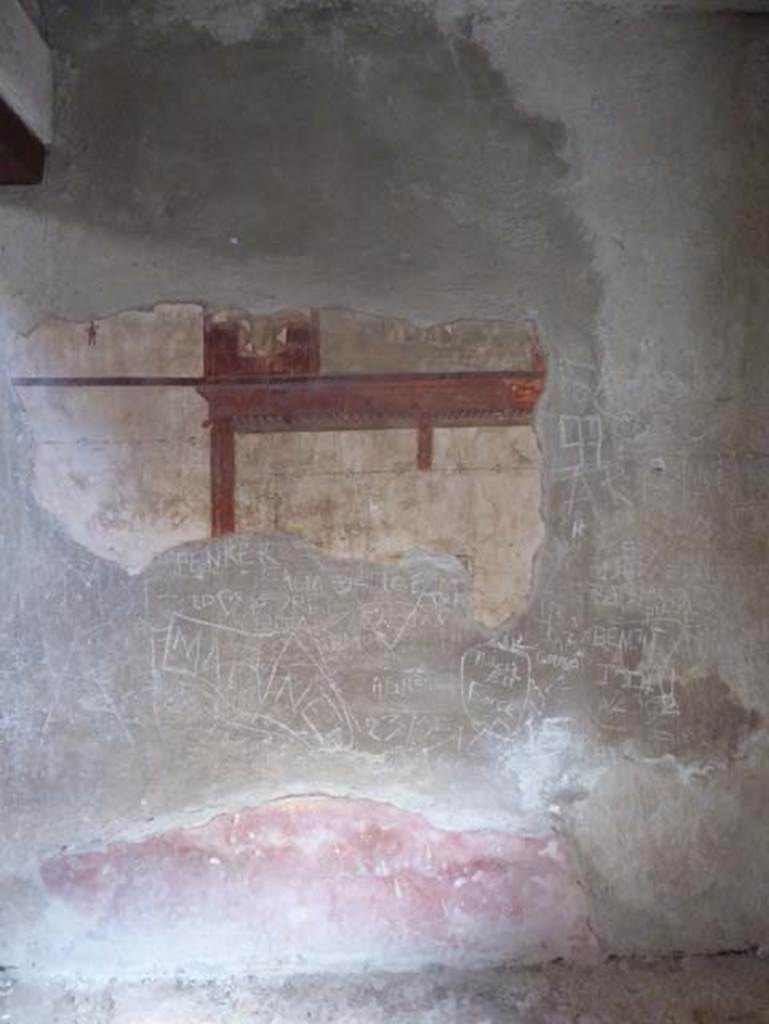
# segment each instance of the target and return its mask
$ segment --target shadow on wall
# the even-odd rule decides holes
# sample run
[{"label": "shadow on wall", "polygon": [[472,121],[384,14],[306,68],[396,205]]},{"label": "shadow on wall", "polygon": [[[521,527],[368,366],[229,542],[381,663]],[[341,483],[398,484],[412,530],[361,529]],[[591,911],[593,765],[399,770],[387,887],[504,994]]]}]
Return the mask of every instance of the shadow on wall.
[{"label": "shadow on wall", "polygon": [[[589,254],[576,221],[555,191],[568,169],[560,155],[564,134],[560,124],[523,113],[465,20],[454,35],[441,31],[430,16],[407,5],[300,4],[267,12],[246,38],[224,45],[203,27],[133,5],[106,2],[95,20],[91,4],[75,3],[53,13],[50,33],[60,55],[58,136],[45,189],[22,201],[44,207],[64,224],[63,246],[76,224],[103,232],[61,272],[86,287],[81,269],[99,256],[109,259],[117,235],[147,246],[173,246],[172,263],[205,260],[208,281],[217,280],[225,267],[254,266],[241,290],[280,287],[286,272],[336,299],[362,288],[385,309],[397,295],[400,309],[436,307],[489,316],[545,307],[544,282],[569,281],[563,316],[572,334],[586,336],[596,299]],[[189,278],[176,283],[186,297],[195,286]]]}]

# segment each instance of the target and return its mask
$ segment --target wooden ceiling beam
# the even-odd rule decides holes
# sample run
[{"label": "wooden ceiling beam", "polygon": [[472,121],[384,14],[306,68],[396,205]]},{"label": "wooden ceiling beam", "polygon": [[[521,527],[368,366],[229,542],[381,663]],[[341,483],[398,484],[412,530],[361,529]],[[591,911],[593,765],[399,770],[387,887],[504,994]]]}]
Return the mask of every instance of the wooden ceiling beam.
[{"label": "wooden ceiling beam", "polygon": [[52,57],[50,49],[19,0],[0,0],[0,186],[22,186],[39,184],[43,178],[47,148],[52,140],[53,92]]},{"label": "wooden ceiling beam", "polygon": [[45,148],[43,144],[8,104],[0,97],[0,185],[28,185],[39,184],[43,178],[45,163]]}]

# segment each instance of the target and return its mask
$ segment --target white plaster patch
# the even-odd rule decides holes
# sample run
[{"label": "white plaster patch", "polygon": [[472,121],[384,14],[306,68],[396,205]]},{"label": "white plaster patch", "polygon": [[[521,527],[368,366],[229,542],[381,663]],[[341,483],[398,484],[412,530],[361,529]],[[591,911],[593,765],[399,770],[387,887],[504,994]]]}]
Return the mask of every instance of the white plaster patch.
[{"label": "white plaster patch", "polygon": [[156,554],[183,542],[204,539],[208,534],[208,438],[201,426],[206,414],[206,403],[190,388],[107,388],[25,388],[23,398],[37,441],[34,457],[33,492],[40,505],[62,522],[74,540],[98,555],[113,560],[132,573],[142,570]]},{"label": "white plaster patch", "polygon": [[13,376],[84,377],[124,376],[200,376],[203,371],[203,309],[198,304],[157,304],[152,310],[127,310],[99,320],[77,321],[55,318],[44,321],[27,335],[18,337],[9,345],[8,366]]}]

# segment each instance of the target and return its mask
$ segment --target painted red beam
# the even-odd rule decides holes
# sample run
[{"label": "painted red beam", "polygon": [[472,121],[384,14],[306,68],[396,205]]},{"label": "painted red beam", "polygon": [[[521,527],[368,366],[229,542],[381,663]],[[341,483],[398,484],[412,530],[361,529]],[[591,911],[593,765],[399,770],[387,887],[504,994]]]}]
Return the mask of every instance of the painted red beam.
[{"label": "painted red beam", "polygon": [[433,445],[433,422],[430,416],[426,415],[420,415],[418,422],[417,443],[417,467],[421,470],[428,470],[432,467]]},{"label": "painted red beam", "polygon": [[26,387],[70,387],[74,388],[91,387],[169,387],[189,386],[198,387],[207,381],[206,377],[118,376],[109,377],[105,376],[71,377],[43,376],[33,377],[12,377],[12,382],[15,386]]},{"label": "painted red beam", "polygon": [[235,508],[235,482],[236,464],[235,439],[230,422],[226,420],[216,420],[211,423],[210,446],[210,488],[211,532],[213,537],[235,532],[236,527]]},{"label": "painted red beam", "polygon": [[248,433],[313,430],[372,429],[424,425],[439,426],[504,425],[528,422],[544,386],[544,374],[539,370],[439,374],[387,374],[248,379],[238,378],[207,381],[196,388],[208,402],[212,421],[231,420],[235,432]]},{"label": "painted red beam", "polygon": [[217,536],[236,531],[235,484],[235,433],[376,429],[407,426],[416,428],[418,469],[431,469],[434,427],[527,424],[544,386],[544,370],[538,368],[528,371],[439,374],[387,374],[343,376],[239,377],[210,379],[196,388],[208,402],[211,428],[211,488],[212,536]]},{"label": "painted red beam", "polygon": [[209,344],[206,354],[206,378],[146,377],[13,378],[17,386],[90,387],[193,386],[209,405],[210,449],[211,525],[213,537],[236,531],[235,485],[236,469],[235,433],[264,433],[300,431],[379,429],[411,426],[416,432],[418,469],[431,469],[434,427],[526,425],[545,386],[544,360],[535,352],[532,370],[433,374],[293,375],[300,364],[316,369],[317,327],[313,320],[310,324],[292,326],[294,349],[287,376],[249,376],[237,355],[237,333],[230,325],[217,325],[216,332],[209,326]]},{"label": "painted red beam", "polygon": [[210,404],[212,418],[222,417],[240,420],[236,427],[242,432],[271,432],[306,429],[304,423],[325,420],[326,429],[372,429],[413,424],[426,417],[434,425],[471,425],[475,422],[502,425],[527,421],[543,389],[545,374],[539,371],[505,371],[444,374],[389,374],[261,378],[236,376],[232,378],[137,376],[90,377],[22,376],[12,378],[12,384],[22,387],[195,387]]}]

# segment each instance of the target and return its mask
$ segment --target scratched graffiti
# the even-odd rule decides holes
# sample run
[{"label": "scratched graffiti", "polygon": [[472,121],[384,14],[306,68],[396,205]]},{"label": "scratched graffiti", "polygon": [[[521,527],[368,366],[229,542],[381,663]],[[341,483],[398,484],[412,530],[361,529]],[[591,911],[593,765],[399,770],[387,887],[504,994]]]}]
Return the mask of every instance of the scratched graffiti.
[{"label": "scratched graffiti", "polygon": [[215,750],[223,745],[240,751],[296,747],[310,751],[410,751],[417,754],[454,756],[476,750],[479,737],[507,742],[544,707],[532,667],[538,653],[507,632],[492,636],[472,618],[471,583],[467,570],[454,558],[416,553],[386,565],[331,559],[296,539],[279,536],[236,537],[181,548],[160,557],[144,576],[131,578],[83,551],[49,580],[49,596],[63,614],[41,634],[41,662],[38,668],[40,702],[18,727],[51,768],[65,755],[64,737],[77,734],[86,744],[108,742],[119,762],[138,755],[148,740],[155,744],[170,736],[173,743]]},{"label": "scratched graffiti", "polygon": [[150,574],[145,584],[150,656],[164,720],[198,721],[227,732],[240,731],[269,744],[295,743],[319,749],[392,748],[458,751],[469,731],[461,699],[459,669],[462,650],[479,633],[469,614],[469,578],[457,560],[415,554],[389,566],[323,560],[311,547],[284,539],[232,538],[214,545],[175,552],[172,573]]},{"label": "scratched graffiti", "polygon": [[755,611],[764,606],[769,543],[766,526],[769,491],[766,418],[759,410],[689,402],[695,393],[712,393],[714,381],[701,372],[677,376],[669,368],[655,375],[654,386],[664,402],[650,406],[631,378],[617,376],[612,366],[561,358],[553,366],[562,401],[546,425],[546,520],[551,541],[540,555],[539,583],[521,631],[548,711],[568,712],[609,744],[626,744],[648,756],[715,757],[714,749],[733,750],[748,727],[756,697],[746,697],[745,680],[752,680],[753,695],[760,692],[767,641],[766,619]]},{"label": "scratched graffiti", "polygon": [[215,719],[225,718],[230,726],[247,728],[267,736],[282,732],[293,737],[340,747],[349,746],[352,739],[350,722],[346,706],[321,662],[301,639],[289,633],[260,638],[232,627],[174,614],[166,632],[160,669],[165,673],[182,677],[185,682],[197,683]]},{"label": "scratched graffiti", "polygon": [[751,704],[735,708],[730,676],[754,677],[765,664],[769,641],[765,618],[733,637],[720,607],[726,601],[744,623],[765,584],[769,461],[763,452],[696,444],[644,447],[633,437],[634,421],[613,418],[591,392],[554,415],[542,437],[547,455],[545,509],[548,531],[526,613],[494,632],[474,621],[468,572],[453,558],[415,553],[398,561],[375,563],[330,558],[312,546],[280,535],[247,535],[175,548],[134,578],[71,544],[25,555],[31,567],[24,602],[6,608],[0,679],[8,693],[0,712],[7,761],[19,766],[18,794],[23,794],[25,770],[53,779],[67,772],[74,748],[100,782],[87,784],[88,772],[70,776],[72,799],[79,808],[119,790],[125,776],[142,782],[141,771],[167,771],[166,746],[189,779],[185,800],[221,769],[244,781],[296,750],[307,756],[367,753],[434,759],[486,758],[494,770],[525,749],[529,763],[542,748],[548,723],[558,721],[565,752],[573,735],[594,735],[609,744],[638,744],[644,754],[697,756],[714,745],[702,708],[723,719],[727,754],[750,727]]},{"label": "scratched graffiti", "polygon": [[526,649],[520,638],[507,634],[501,634],[492,640],[468,649],[463,655],[461,669],[463,708],[480,736],[486,735],[509,738],[516,734],[524,722],[542,709],[541,694],[533,677],[531,651]]},{"label": "scratched graffiti", "polygon": [[[130,580],[86,553],[64,565],[54,593],[64,618],[48,625],[41,638],[44,668],[33,732],[42,753],[64,728],[112,742],[115,750],[136,755],[150,727],[158,736],[189,736],[191,743],[247,749],[297,747],[310,751],[399,751],[452,757],[517,743],[579,698],[600,733],[618,739],[642,735],[660,752],[675,749],[687,727],[686,689],[691,672],[707,673],[710,649],[693,588],[658,577],[652,551],[631,539],[602,550],[581,587],[581,615],[567,596],[542,586],[529,618],[518,627],[489,633],[472,620],[468,574],[455,559],[417,554],[387,565],[328,559],[308,544],[278,536],[230,538],[211,544],[188,546],[162,556],[144,576]],[[30,729],[21,709],[9,701],[3,721]]]}]

